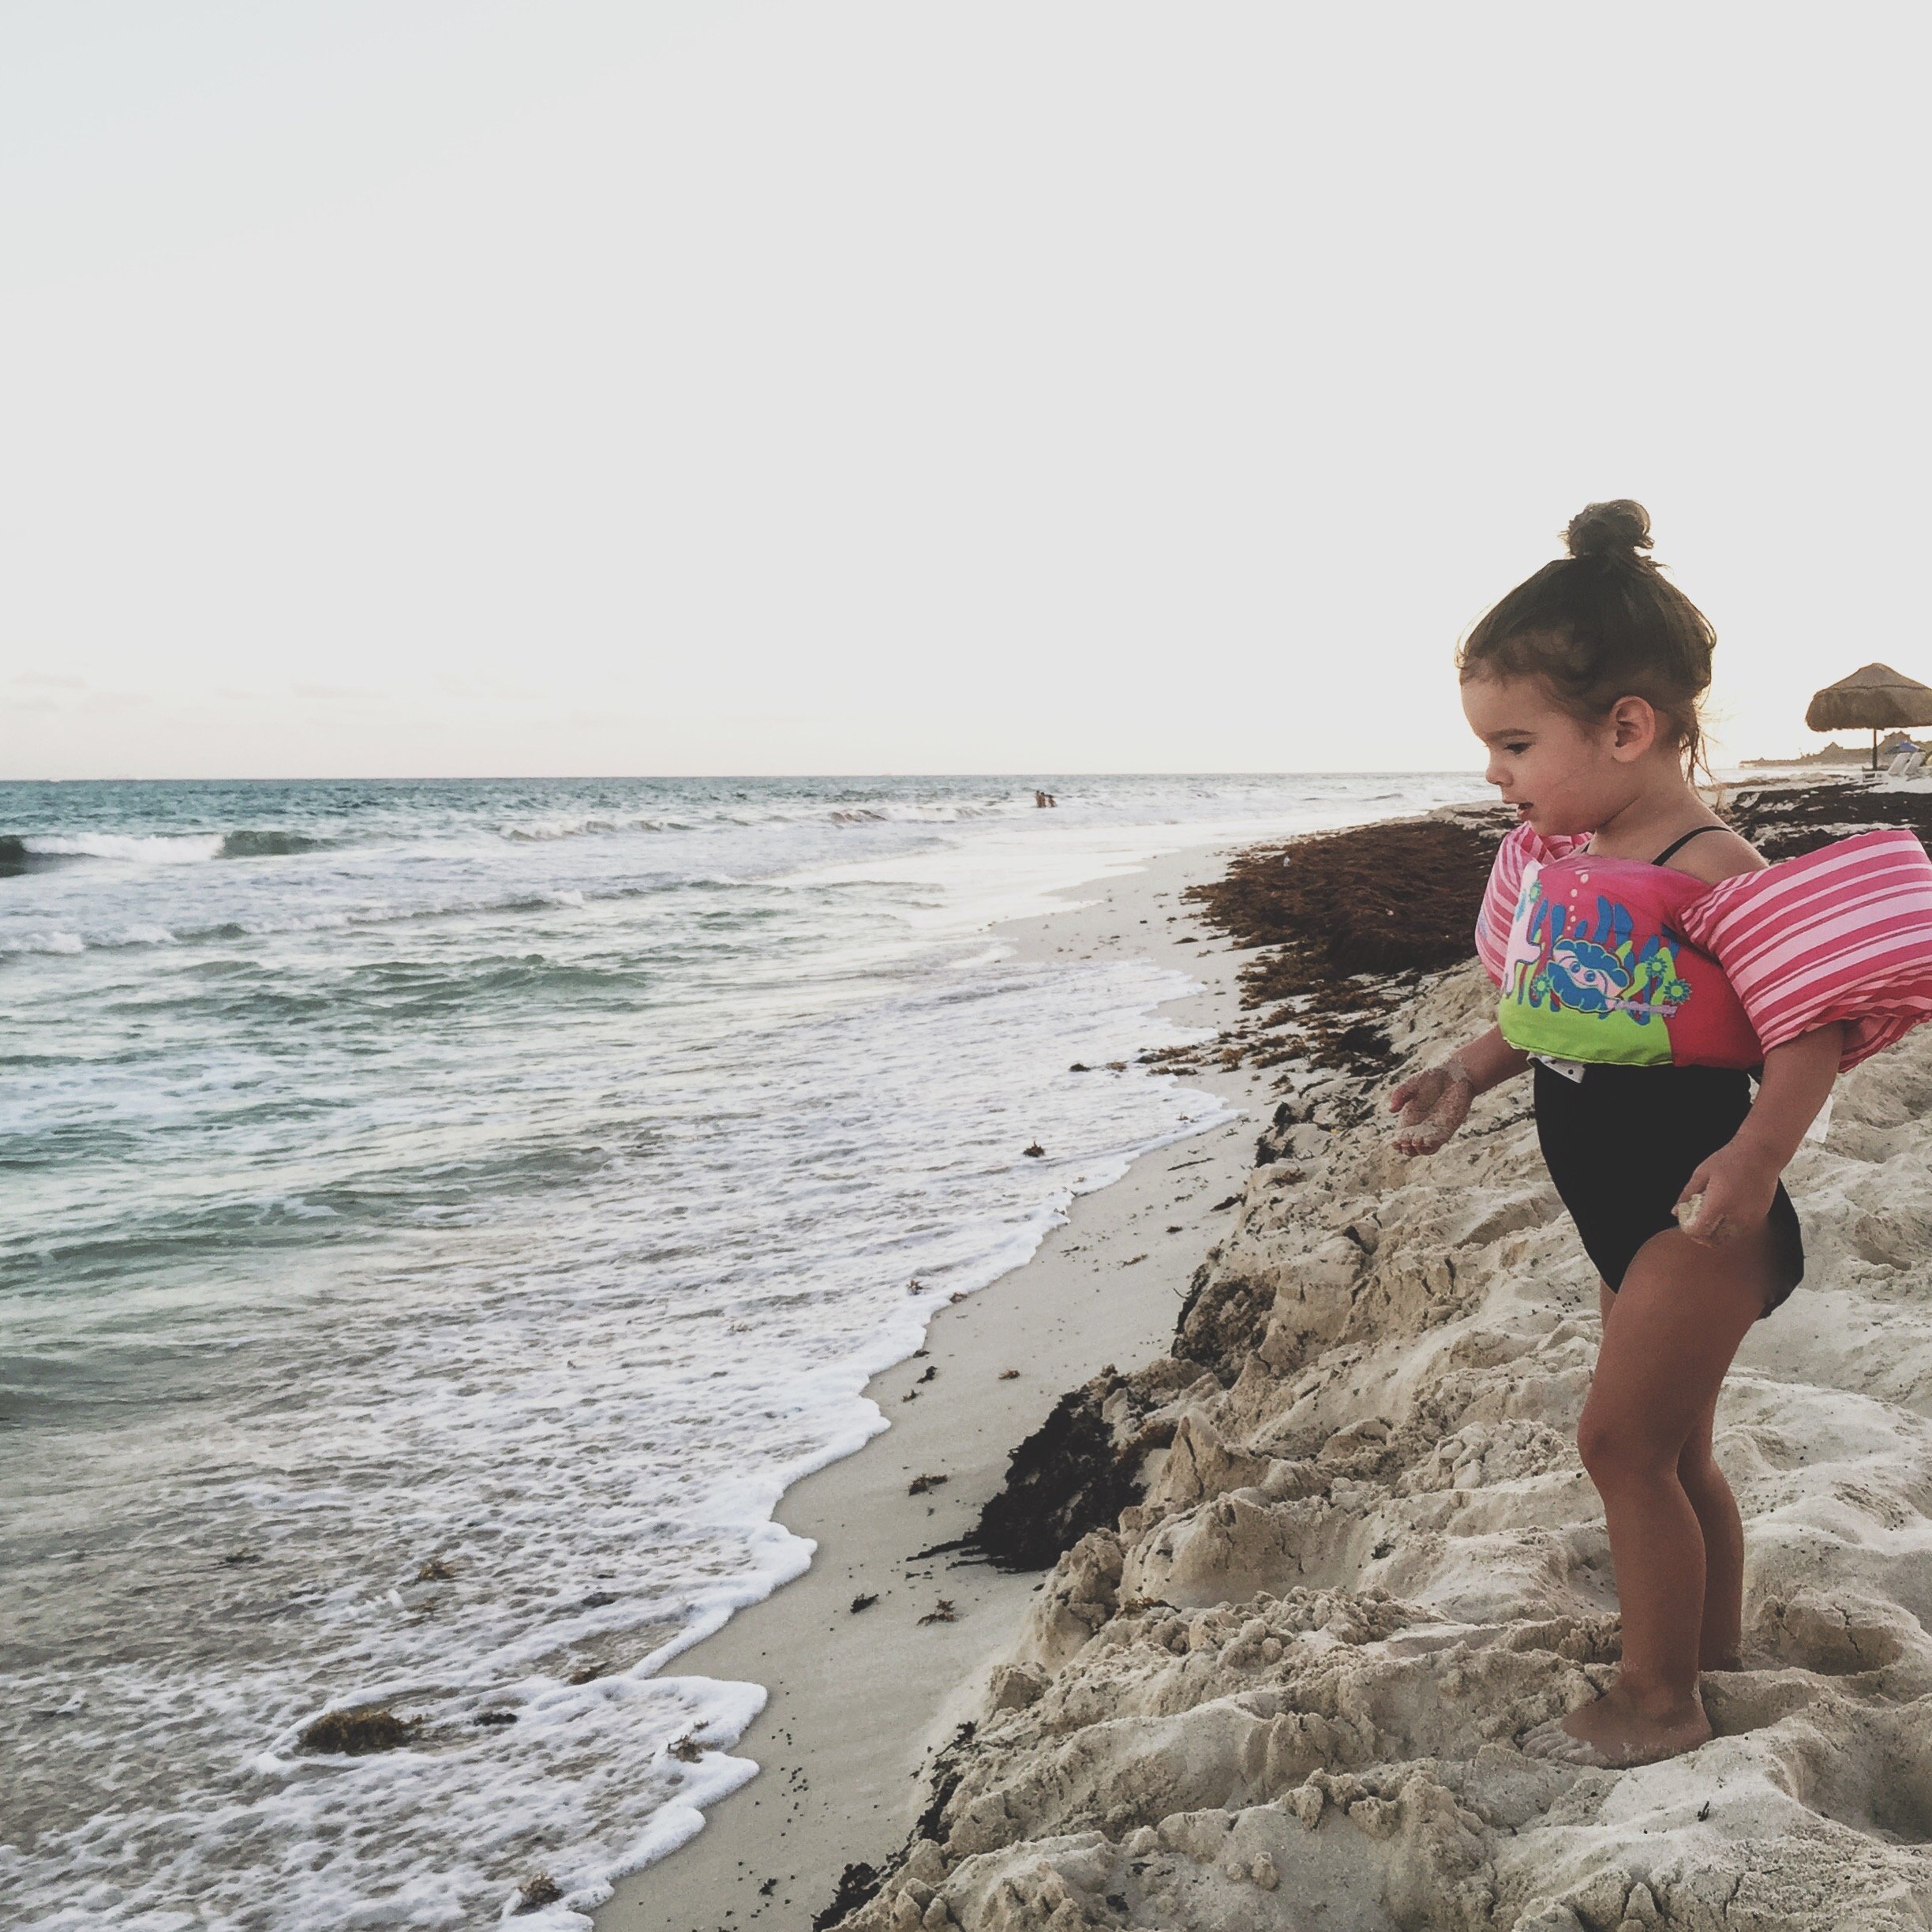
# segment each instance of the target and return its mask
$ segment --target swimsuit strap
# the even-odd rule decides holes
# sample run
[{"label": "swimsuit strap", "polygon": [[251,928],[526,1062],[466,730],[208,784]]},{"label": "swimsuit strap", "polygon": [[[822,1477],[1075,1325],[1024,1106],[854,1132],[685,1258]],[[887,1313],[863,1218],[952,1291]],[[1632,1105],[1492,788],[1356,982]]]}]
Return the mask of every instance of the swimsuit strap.
[{"label": "swimsuit strap", "polygon": [[1719,825],[1706,824],[1694,828],[1675,841],[1651,863],[1655,866],[1662,867],[1691,840],[1707,831],[1724,829]]}]

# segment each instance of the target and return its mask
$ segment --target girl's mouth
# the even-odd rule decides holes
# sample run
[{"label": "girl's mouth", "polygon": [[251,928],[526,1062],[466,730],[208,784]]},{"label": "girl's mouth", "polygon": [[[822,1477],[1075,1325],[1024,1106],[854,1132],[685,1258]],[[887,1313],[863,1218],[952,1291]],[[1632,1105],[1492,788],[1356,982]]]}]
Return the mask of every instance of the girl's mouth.
[{"label": "girl's mouth", "polygon": [[1520,821],[1526,822],[1531,816],[1533,808],[1530,803],[1520,802],[1515,804],[1515,808]]}]

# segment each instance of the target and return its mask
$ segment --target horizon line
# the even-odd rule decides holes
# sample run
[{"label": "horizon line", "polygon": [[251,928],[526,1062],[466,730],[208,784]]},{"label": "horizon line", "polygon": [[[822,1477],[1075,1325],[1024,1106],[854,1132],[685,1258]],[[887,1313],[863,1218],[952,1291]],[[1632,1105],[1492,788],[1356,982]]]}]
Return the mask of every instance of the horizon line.
[{"label": "horizon line", "polygon": [[1029,768],[1013,770],[839,770],[743,773],[552,772],[400,773],[375,774],[325,773],[277,776],[253,774],[188,777],[122,774],[66,777],[0,777],[0,784],[375,784],[552,782],[773,782],[815,780],[882,781],[913,779],[1004,780],[1031,784],[1037,778],[1383,777],[1455,776],[1466,767],[1376,768],[1223,769],[1189,767],[1140,769]]},{"label": "horizon line", "polygon": [[[817,770],[691,773],[608,772],[317,773],[281,775],[235,773],[215,776],[108,774],[0,777],[0,786],[48,786],[67,784],[232,784],[499,783],[745,783],[821,781],[984,780],[1031,784],[1039,779],[1123,778],[1438,777],[1480,775],[1479,764],[1440,767],[1215,768],[1210,767],[979,769]],[[1805,763],[1818,755],[1814,752],[1788,758],[1759,758],[1729,761],[1731,766]]]}]

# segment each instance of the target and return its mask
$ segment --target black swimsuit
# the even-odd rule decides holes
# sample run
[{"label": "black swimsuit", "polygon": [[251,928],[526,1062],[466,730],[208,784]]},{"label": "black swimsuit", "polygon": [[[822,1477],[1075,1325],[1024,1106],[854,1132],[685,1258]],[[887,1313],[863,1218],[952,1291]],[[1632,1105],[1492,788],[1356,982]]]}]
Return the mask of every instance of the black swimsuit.
[{"label": "black swimsuit", "polygon": [[[1615,1292],[1636,1253],[1653,1235],[1678,1226],[1673,1211],[1686,1182],[1700,1163],[1734,1137],[1751,1106],[1750,1076],[1739,1069],[1701,1066],[1589,1065],[1575,1080],[1539,1061],[1534,1064],[1534,1106],[1540,1144],[1556,1188],[1605,1284]],[[1795,1210],[1780,1181],[1768,1216],[1777,1260],[1777,1273],[1766,1314],[1787,1298],[1804,1272],[1802,1234]],[[1715,827],[1704,826],[1683,835],[1652,863],[1663,865],[1690,838]]]}]

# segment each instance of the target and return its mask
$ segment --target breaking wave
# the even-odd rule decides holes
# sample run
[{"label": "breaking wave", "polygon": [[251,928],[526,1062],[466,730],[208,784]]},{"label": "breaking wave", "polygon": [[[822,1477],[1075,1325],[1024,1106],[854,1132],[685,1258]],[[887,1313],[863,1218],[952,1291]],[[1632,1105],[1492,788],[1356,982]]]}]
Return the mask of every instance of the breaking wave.
[{"label": "breaking wave", "polygon": [[225,859],[293,856],[326,848],[339,841],[278,829],[246,828],[222,833],[144,835],[105,833],[0,835],[0,878],[92,860],[122,864],[182,865]]}]

